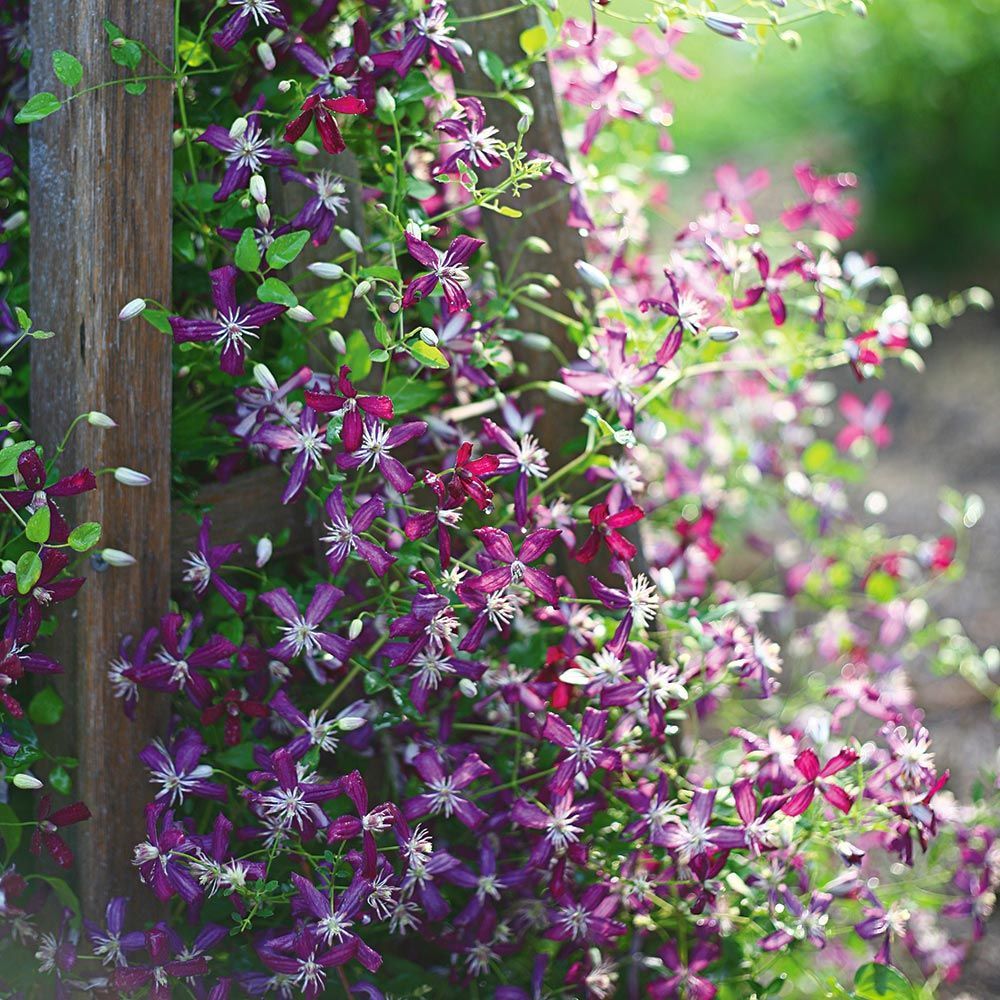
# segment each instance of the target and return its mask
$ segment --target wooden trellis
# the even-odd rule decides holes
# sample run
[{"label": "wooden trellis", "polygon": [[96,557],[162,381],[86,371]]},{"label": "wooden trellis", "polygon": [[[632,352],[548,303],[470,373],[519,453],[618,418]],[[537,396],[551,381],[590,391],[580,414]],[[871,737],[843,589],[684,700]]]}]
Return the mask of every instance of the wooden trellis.
[{"label": "wooden trellis", "polygon": [[[171,284],[171,215],[173,91],[171,83],[153,80],[140,98],[110,86],[82,95],[57,114],[31,127],[31,312],[38,327],[55,331],[54,339],[34,345],[32,357],[32,431],[50,454],[75,416],[91,409],[104,410],[119,423],[115,430],[76,432],[59,464],[65,468],[127,466],[147,472],[153,482],[147,489],[128,489],[107,476],[72,511],[78,520],[99,520],[105,527],[104,544],[135,554],[138,566],[115,570],[86,569],[87,582],[61,621],[52,652],[64,665],[63,691],[67,706],[61,734],[62,748],[78,757],[77,790],[94,815],[76,839],[84,909],[94,913],[114,893],[135,894],[136,877],[128,862],[135,844],[143,838],[142,808],[151,791],[136,753],[165,727],[166,698],[141,697],[136,722],[128,722],[105,677],[121,636],[154,626],[167,608],[171,584],[179,579],[181,559],[194,544],[197,522],[170,510],[171,349],[169,339],[142,323],[121,324],[117,314],[124,303],[141,294],[168,304]],[[56,48],[76,53],[94,80],[113,79],[119,72],[109,58],[103,20],[123,24],[168,66],[172,63],[174,0],[33,0],[31,7],[32,91],[57,90],[49,57]],[[554,249],[544,265],[563,285],[552,305],[568,312],[565,290],[577,283],[574,262],[583,256],[583,239],[566,225],[568,188],[546,182],[521,199],[525,217],[514,222],[488,212],[484,221],[494,261],[510,276],[518,244],[531,234],[542,236]],[[281,478],[275,469],[257,469],[225,485],[207,485],[199,498],[232,538],[291,528],[290,550],[309,550],[315,532],[302,521],[301,508],[280,506]],[[477,49],[493,49],[507,64],[520,59],[519,34],[536,23],[534,8],[527,7],[502,19],[464,23],[460,33]],[[531,96],[536,115],[527,144],[565,160],[557,106],[546,66],[537,66]],[[545,399],[546,415],[539,429],[542,442],[555,457],[571,422],[563,405]],[[499,100],[488,109],[505,138],[515,135],[519,113]],[[532,316],[530,328],[547,335],[569,354],[565,328],[547,318]],[[555,377],[558,368],[552,355],[525,353],[535,379]],[[475,16],[497,9],[503,0],[458,0],[459,16]],[[468,67],[471,88],[485,89],[477,66]]]}]

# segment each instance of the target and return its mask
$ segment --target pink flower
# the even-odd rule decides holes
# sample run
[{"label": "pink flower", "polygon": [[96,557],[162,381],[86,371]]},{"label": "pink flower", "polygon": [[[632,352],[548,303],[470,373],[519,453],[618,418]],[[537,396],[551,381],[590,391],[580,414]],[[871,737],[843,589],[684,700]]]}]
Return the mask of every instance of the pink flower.
[{"label": "pink flower", "polygon": [[892,442],[892,431],[883,424],[892,402],[890,393],[884,389],[876,392],[867,406],[855,395],[846,392],[839,401],[839,409],[849,423],[837,433],[836,444],[841,451],[848,451],[857,440],[870,440],[876,448],[884,448]]},{"label": "pink flower", "polygon": [[855,231],[855,220],[860,213],[860,205],[857,199],[845,196],[845,192],[857,187],[857,177],[851,173],[843,173],[822,177],[816,174],[808,163],[799,163],[794,169],[795,176],[807,199],[782,213],[781,220],[787,229],[796,230],[812,220],[820,230],[842,240],[848,239]]}]

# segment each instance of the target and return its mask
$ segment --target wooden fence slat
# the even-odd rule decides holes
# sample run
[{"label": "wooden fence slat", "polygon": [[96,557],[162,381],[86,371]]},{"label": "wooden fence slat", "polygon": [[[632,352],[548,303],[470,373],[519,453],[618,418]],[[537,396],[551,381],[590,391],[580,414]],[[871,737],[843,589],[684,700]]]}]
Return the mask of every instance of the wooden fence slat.
[{"label": "wooden fence slat", "polygon": [[[84,907],[95,914],[112,893],[134,893],[138,886],[130,861],[133,846],[144,837],[142,807],[152,793],[136,753],[162,727],[167,699],[141,698],[136,723],[128,723],[107,681],[105,671],[123,633],[138,633],[157,622],[168,606],[170,554],[170,340],[141,322],[121,324],[116,315],[127,301],[141,295],[168,302],[171,282],[172,87],[169,81],[151,81],[145,94],[130,97],[120,85],[90,92],[31,129],[31,312],[38,328],[55,330],[56,338],[32,347],[32,430],[50,454],[76,414],[97,408],[117,419],[118,429],[77,428],[59,465],[62,470],[128,465],[149,474],[150,487],[129,489],[103,475],[97,492],[84,497],[73,509],[76,520],[98,520],[105,526],[104,544],[130,552],[140,561],[136,567],[86,572],[87,580],[70,614],[62,612],[53,651],[65,668],[66,715],[61,727],[79,762],[74,791],[94,813],[75,841]],[[171,65],[174,4],[169,0],[33,0],[31,7],[32,91],[65,92],[51,69],[51,52],[59,48],[75,54],[85,67],[84,87],[127,74],[109,58],[105,17],[145,43],[166,64]]]}]

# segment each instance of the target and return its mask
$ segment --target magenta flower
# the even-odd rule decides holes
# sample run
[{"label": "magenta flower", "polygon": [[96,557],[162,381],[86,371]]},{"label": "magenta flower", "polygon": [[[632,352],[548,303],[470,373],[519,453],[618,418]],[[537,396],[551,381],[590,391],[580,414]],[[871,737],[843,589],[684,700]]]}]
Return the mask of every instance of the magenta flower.
[{"label": "magenta flower", "polygon": [[[472,458],[473,444],[464,441],[459,447],[454,462],[454,470],[447,487],[448,495],[459,504],[467,498],[472,500],[480,510],[488,513],[492,511],[493,491],[483,482],[483,477],[497,473],[500,463],[498,457],[493,455],[483,455],[476,459]],[[428,478],[428,482],[433,487],[441,480]],[[444,498],[439,490],[435,488],[440,500]]]},{"label": "magenta flower", "polygon": [[39,801],[37,812],[37,821],[31,837],[30,846],[31,852],[37,856],[41,854],[43,847],[62,868],[70,868],[73,862],[73,853],[58,831],[66,827],[91,818],[90,809],[81,801],[51,812],[51,796],[43,795]]},{"label": "magenta flower", "polygon": [[580,841],[584,829],[601,807],[595,799],[576,803],[572,790],[552,799],[550,808],[546,809],[539,802],[531,802],[522,798],[515,801],[511,813],[512,820],[519,825],[542,832],[542,836],[533,847],[528,864],[533,867],[545,867],[553,856],[569,855],[578,863],[586,857],[586,849]]},{"label": "magenta flower", "polygon": [[380,421],[370,419],[364,423],[361,442],[354,452],[338,454],[335,462],[341,470],[357,469],[367,464],[372,471],[377,468],[388,484],[399,493],[403,494],[411,489],[415,481],[413,476],[390,451],[424,434],[428,425],[422,421],[414,421],[390,428],[382,425]]},{"label": "magenta flower", "polygon": [[797,274],[802,278],[804,262],[802,257],[793,257],[783,262],[772,272],[769,258],[758,244],[750,250],[758,266],[761,283],[747,289],[741,297],[733,301],[734,308],[743,309],[753,306],[766,294],[769,308],[775,324],[780,327],[785,321],[787,312],[782,293],[792,275]]},{"label": "magenta flower", "polygon": [[[881,964],[891,964],[890,948],[892,937],[903,937],[907,930],[909,915],[907,910],[893,903],[886,908],[871,889],[865,889],[862,896],[868,901],[864,908],[864,919],[853,926],[856,932],[865,941],[881,939],[874,961]],[[942,911],[949,916],[957,916],[951,904],[946,904]]]},{"label": "magenta flower", "polygon": [[170,956],[169,937],[166,929],[158,926],[145,932],[145,945],[149,955],[149,966],[133,965],[115,969],[111,979],[115,989],[131,994],[145,986],[149,986],[148,997],[152,1000],[169,1000],[174,994],[170,982],[171,978],[178,980],[176,985],[180,987],[184,979],[207,974],[209,970],[208,959],[204,956],[174,960]]},{"label": "magenta flower", "polygon": [[744,836],[740,827],[712,826],[711,819],[717,792],[713,789],[696,788],[686,814],[676,817],[663,828],[662,842],[678,859],[682,864],[688,865],[707,854],[744,847]]},{"label": "magenta flower", "polygon": [[624,837],[629,840],[647,839],[651,843],[658,846],[664,846],[662,835],[667,826],[682,808],[681,804],[671,796],[668,777],[661,772],[654,786],[645,781],[633,788],[619,788],[616,792],[617,797],[627,803],[637,816],[628,824],[623,832]]},{"label": "magenta flower", "polygon": [[607,503],[603,502],[591,507],[588,515],[591,531],[586,541],[573,555],[576,560],[585,564],[590,562],[597,556],[602,541],[613,557],[628,562],[637,554],[637,548],[618,529],[634,524],[644,517],[644,511],[637,505],[632,505],[612,514]]},{"label": "magenta flower", "polygon": [[407,232],[405,236],[410,255],[428,270],[410,280],[404,292],[402,303],[403,307],[409,307],[431,294],[440,282],[449,313],[465,311],[470,308],[470,302],[463,287],[469,280],[467,264],[472,256],[485,242],[462,234],[455,238],[445,252],[438,251],[425,241]]},{"label": "magenta flower", "polygon": [[[324,98],[319,94],[311,94],[303,103],[299,114],[286,126],[283,136],[285,142],[294,143],[300,139],[312,121],[315,120],[323,148],[330,154],[337,155],[347,148],[333,113],[360,115],[367,111],[366,101],[356,97],[348,96],[333,98]],[[286,154],[289,158],[288,166],[294,164],[295,158],[290,154]]]},{"label": "magenta flower", "polygon": [[222,348],[220,362],[221,371],[231,375],[242,375],[249,340],[258,339],[260,327],[286,312],[286,307],[275,303],[238,304],[236,298],[237,268],[233,265],[225,265],[210,272],[213,301],[217,315],[212,319],[187,319],[172,315],[169,320],[176,343],[213,341]]},{"label": "magenta flower", "polygon": [[497,446],[505,450],[508,454],[497,456],[498,462],[496,471],[499,476],[517,472],[518,476],[514,491],[514,502],[515,518],[519,528],[524,528],[528,521],[528,489],[530,480],[544,480],[549,474],[548,451],[540,445],[536,436],[530,432],[534,422],[534,414],[523,418],[508,402],[503,409],[512,433],[488,419],[483,420],[483,436]]},{"label": "magenta flower", "polygon": [[657,365],[663,366],[673,359],[681,347],[684,332],[695,334],[700,332],[707,315],[707,307],[697,296],[682,290],[674,273],[668,267],[664,272],[667,282],[667,290],[658,297],[645,298],[639,303],[640,311],[646,312],[651,306],[666,315],[674,318],[674,323],[655,355]]},{"label": "magenta flower", "polygon": [[273,148],[269,137],[262,133],[258,113],[252,112],[247,115],[247,128],[239,135],[234,137],[222,125],[210,125],[196,141],[205,143],[224,153],[227,164],[221,185],[213,197],[216,202],[223,202],[234,192],[246,189],[252,176],[260,173],[265,166],[292,166],[297,161],[291,153]]},{"label": "magenta flower", "polygon": [[815,222],[817,228],[841,240],[848,239],[855,231],[855,220],[860,213],[860,206],[858,200],[848,196],[844,193],[857,187],[857,177],[851,173],[843,173],[822,177],[816,174],[809,163],[799,163],[794,169],[795,176],[807,200],[781,213],[781,221],[789,231],[798,229],[810,221]]},{"label": "magenta flower", "polygon": [[425,750],[415,757],[412,764],[429,791],[408,799],[403,808],[403,815],[409,822],[428,814],[449,816],[455,815],[467,828],[475,830],[486,818],[487,814],[461,793],[477,778],[493,772],[476,754],[469,754],[451,774],[447,774],[437,753],[432,750]]},{"label": "magenta flower", "polygon": [[284,30],[288,27],[287,22],[276,0],[228,0],[229,5],[237,8],[221,30],[213,34],[213,41],[222,49],[228,51],[236,45],[246,32],[252,22],[255,27],[272,26]]},{"label": "magenta flower", "polygon": [[339,573],[349,555],[355,553],[366,561],[377,576],[382,577],[396,559],[383,548],[363,537],[377,519],[385,516],[386,510],[384,502],[380,497],[374,496],[359,506],[351,518],[347,516],[342,489],[338,486],[331,493],[324,504],[328,520],[324,526],[325,532],[321,537],[331,574]]},{"label": "magenta flower", "polygon": [[850,748],[845,748],[827,762],[821,770],[816,754],[808,748],[799,753],[795,760],[795,766],[804,780],[799,787],[786,798],[780,809],[790,816],[798,816],[805,812],[811,803],[817,790],[829,803],[842,812],[849,812],[855,799],[840,787],[827,779],[853,765],[858,759],[858,753]]},{"label": "magenta flower", "polygon": [[652,1000],[668,1000],[683,997],[687,1000],[714,1000],[718,991],[716,985],[700,974],[719,958],[719,946],[712,942],[698,941],[690,949],[686,963],[681,961],[677,943],[671,940],[657,953],[663,962],[664,969],[672,974],[649,985],[649,994]]},{"label": "magenta flower", "polygon": [[486,125],[486,113],[481,101],[474,97],[464,97],[457,100],[462,110],[459,116],[442,120],[434,127],[446,135],[455,147],[444,161],[434,167],[434,174],[455,174],[459,163],[464,163],[474,170],[488,170],[499,166],[501,145],[496,127]]},{"label": "magenta flower", "polygon": [[45,611],[54,605],[68,600],[75,596],[84,583],[84,578],[59,578],[69,563],[69,556],[66,550],[43,548],[40,553],[41,573],[28,595],[20,595],[14,571],[0,576],[0,597],[11,598],[22,598],[24,602],[16,629],[17,640],[22,643],[32,642],[37,635]]},{"label": "magenta flower", "polygon": [[629,98],[619,79],[619,70],[616,66],[595,80],[581,74],[574,76],[564,90],[564,99],[588,110],[579,151],[582,156],[587,156],[597,137],[604,127],[617,119],[638,118],[642,113],[641,106]]},{"label": "magenta flower", "polygon": [[70,529],[54,501],[57,498],[66,498],[96,489],[96,479],[89,469],[83,468],[68,476],[63,477],[50,486],[46,486],[47,473],[38,452],[32,447],[18,455],[17,468],[25,488],[5,491],[0,494],[7,505],[18,511],[26,509],[29,514],[33,514],[44,505],[48,506],[50,513],[50,531],[48,541],[55,545],[62,545],[67,541]]},{"label": "magenta flower", "polygon": [[577,901],[565,887],[554,890],[552,894],[558,906],[550,914],[551,926],[544,936],[551,940],[577,942],[603,946],[610,945],[614,939],[626,933],[626,925],[611,918],[620,906],[620,897],[612,893],[609,885],[602,883],[596,883],[586,887]]},{"label": "magenta flower", "polygon": [[160,786],[155,799],[164,801],[171,806],[181,805],[187,795],[227,802],[227,790],[222,784],[209,780],[214,772],[211,766],[200,762],[208,748],[198,733],[190,728],[182,731],[172,742],[169,748],[156,739],[138,754],[150,773],[150,782]]},{"label": "magenta flower", "polygon": [[227,746],[234,746],[240,742],[242,734],[241,716],[256,719],[267,718],[270,713],[269,707],[257,699],[244,696],[245,692],[235,689],[231,689],[201,712],[200,721],[203,726],[215,724],[224,717],[224,741]]},{"label": "magenta flower", "polygon": [[839,409],[847,421],[847,425],[839,431],[835,439],[837,447],[842,451],[847,451],[857,440],[870,440],[876,448],[885,448],[892,442],[892,431],[883,424],[892,404],[892,397],[887,390],[878,390],[866,406],[856,395],[844,393],[839,400]]},{"label": "magenta flower", "polygon": [[764,951],[774,951],[785,948],[798,937],[803,937],[820,950],[826,946],[825,919],[827,911],[834,898],[827,892],[812,892],[806,907],[786,888],[783,894],[785,913],[780,928],[759,941],[758,946]]},{"label": "magenta flower", "polygon": [[636,69],[640,76],[658,72],[663,65],[685,79],[694,81],[701,76],[701,71],[696,65],[674,51],[676,45],[687,33],[687,29],[678,25],[672,25],[664,32],[653,32],[650,28],[643,26],[636,29],[632,35],[632,40],[640,49],[651,57],[638,63]]},{"label": "magenta flower", "polygon": [[454,29],[446,23],[449,11],[449,5],[441,0],[434,0],[417,14],[413,20],[407,22],[404,48],[400,52],[395,68],[400,78],[405,78],[416,61],[422,57],[434,55],[459,72],[463,72],[464,68],[455,41],[449,37]]},{"label": "magenta flower", "polygon": [[321,892],[307,879],[296,873],[292,873],[291,878],[296,890],[292,908],[316,921],[312,926],[319,941],[326,947],[347,945],[353,949],[351,957],[355,958],[370,972],[375,973],[382,964],[381,956],[361,940],[359,936],[350,930],[358,917],[372,888],[370,882],[356,875],[346,890],[338,895],[335,902],[330,891]]},{"label": "magenta flower", "polygon": [[323,453],[330,450],[330,446],[326,441],[326,426],[318,426],[314,410],[304,407],[299,414],[297,424],[289,421],[282,424],[263,423],[255,433],[253,441],[279,451],[290,451],[294,457],[287,482],[281,498],[283,504],[291,503],[302,495],[312,471],[320,466]]},{"label": "magenta flower", "polygon": [[142,931],[125,932],[125,920],[127,900],[125,897],[114,897],[108,903],[105,910],[105,922],[103,927],[85,917],[84,924],[87,935],[90,939],[94,955],[100,958],[103,965],[127,966],[128,961],[124,952],[136,950],[144,946],[145,936]]},{"label": "magenta flower", "polygon": [[709,195],[707,201],[709,207],[713,209],[725,208],[731,211],[735,210],[748,223],[754,223],[754,214],[749,200],[770,185],[770,172],[762,168],[753,171],[742,179],[737,168],[731,164],[723,164],[715,170],[716,190]]},{"label": "magenta flower", "polygon": [[519,554],[515,554],[509,534],[496,528],[484,527],[475,530],[474,534],[483,544],[487,554],[494,562],[500,564],[469,581],[465,586],[487,595],[507,588],[513,584],[522,584],[543,601],[554,606],[558,603],[558,590],[555,579],[544,571],[527,565],[540,559],[560,535],[556,529],[537,529],[526,536],[521,543]]},{"label": "magenta flower", "polygon": [[151,888],[160,902],[165,902],[176,893],[189,905],[202,899],[204,894],[185,862],[174,857],[175,853],[189,853],[194,845],[185,830],[174,822],[174,815],[165,802],[159,801],[146,805],[147,840],[136,846],[132,863],[138,867],[142,881]]},{"label": "magenta flower", "polygon": [[361,446],[364,430],[364,414],[377,420],[388,421],[393,419],[394,411],[391,399],[386,396],[361,396],[349,379],[350,369],[347,365],[340,367],[335,391],[326,392],[313,389],[307,390],[305,396],[307,406],[319,412],[327,413],[342,412],[341,440],[347,452],[355,452]]},{"label": "magenta flower", "polygon": [[332,613],[334,608],[343,596],[343,591],[332,585],[319,583],[304,615],[285,588],[280,588],[261,594],[259,599],[285,623],[279,627],[284,637],[268,651],[282,660],[289,660],[306,654],[314,655],[322,650],[333,656],[342,663],[348,659],[352,648],[350,641],[323,631],[320,626]]},{"label": "magenta flower", "polygon": [[313,192],[288,226],[293,231],[308,229],[312,233],[311,244],[317,248],[326,243],[332,234],[336,219],[347,211],[349,203],[344,181],[330,171],[321,171],[308,175],[291,168],[282,168],[280,172],[283,183],[298,183]]},{"label": "magenta flower", "polygon": [[621,754],[603,745],[607,730],[608,712],[587,706],[584,712],[580,732],[576,732],[559,717],[551,713],[547,714],[542,730],[542,737],[559,746],[564,750],[550,783],[555,795],[564,795],[578,777],[586,778],[596,770],[619,771],[622,766]]},{"label": "magenta flower", "polygon": [[263,940],[256,946],[261,962],[285,981],[295,984],[296,995],[312,1000],[325,994],[326,974],[327,968],[343,966],[355,956],[357,949],[354,941],[344,942],[325,949],[317,932],[310,926],[297,933],[289,933]]},{"label": "magenta flower", "polygon": [[619,562],[616,565],[625,585],[620,588],[609,587],[593,576],[588,578],[593,594],[609,610],[622,610],[626,612],[619,624],[608,648],[620,655],[634,625],[643,628],[655,621],[660,607],[660,601],[655,588],[645,574],[633,575],[626,565]]},{"label": "magenta flower", "polygon": [[361,837],[365,872],[374,875],[377,863],[375,835],[402,821],[397,807],[391,803],[384,803],[370,810],[367,786],[359,771],[353,771],[344,778],[344,791],[356,808],[358,816],[341,815],[332,821],[326,831],[327,842],[332,843]]},{"label": "magenta flower", "polygon": [[735,808],[742,824],[741,830],[746,847],[753,857],[758,857],[765,850],[774,846],[766,825],[780,807],[783,799],[779,796],[771,796],[758,803],[751,780],[743,778],[736,781],[732,787]]},{"label": "magenta flower", "polygon": [[209,517],[205,515],[200,528],[196,550],[189,552],[184,561],[183,580],[192,584],[195,595],[202,596],[210,584],[217,590],[238,615],[242,615],[246,608],[246,595],[221,578],[217,570],[240,550],[240,543],[231,543],[220,546],[211,546],[209,539],[212,523]]}]

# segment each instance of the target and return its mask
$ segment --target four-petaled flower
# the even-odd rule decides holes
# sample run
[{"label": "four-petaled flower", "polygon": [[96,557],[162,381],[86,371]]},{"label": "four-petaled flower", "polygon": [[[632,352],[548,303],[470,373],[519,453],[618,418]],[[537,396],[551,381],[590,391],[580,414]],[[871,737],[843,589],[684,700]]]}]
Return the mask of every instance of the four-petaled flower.
[{"label": "four-petaled flower", "polygon": [[39,800],[36,825],[32,833],[30,848],[33,854],[40,855],[43,847],[62,868],[70,868],[73,861],[73,853],[58,831],[63,828],[91,818],[90,809],[82,802],[77,802],[54,811],[51,810],[51,796],[45,795]]},{"label": "four-petaled flower", "polygon": [[340,368],[336,383],[336,391],[323,391],[316,389],[307,389],[305,395],[306,405],[319,412],[328,413],[341,412],[343,418],[340,437],[345,449],[349,452],[355,452],[361,445],[364,432],[364,415],[382,421],[393,420],[394,411],[391,399],[386,396],[361,396],[349,379],[350,369],[346,364]]},{"label": "four-petaled flower", "polygon": [[268,651],[283,660],[295,658],[305,654],[314,655],[324,650],[341,662],[346,662],[352,647],[350,640],[323,631],[321,627],[343,595],[343,591],[333,585],[322,583],[317,585],[306,611],[302,613],[294,600],[285,588],[280,588],[261,594],[259,599],[285,623],[279,627],[283,638]]},{"label": "four-petaled flower", "polygon": [[339,154],[347,148],[333,113],[356,115],[364,114],[368,108],[366,102],[360,98],[349,96],[325,98],[315,93],[306,98],[302,105],[300,113],[286,126],[283,137],[286,142],[293,143],[299,140],[314,119],[324,149],[331,154]]},{"label": "four-petaled flower", "polygon": [[608,712],[587,706],[584,712],[580,730],[576,732],[559,717],[551,713],[547,714],[541,733],[542,737],[561,747],[564,751],[550,783],[555,795],[563,795],[568,791],[576,778],[586,778],[596,770],[619,771],[622,766],[622,754],[603,745],[607,729]]},{"label": "four-petaled flower", "polygon": [[328,520],[324,525],[324,532],[321,538],[331,573],[335,575],[340,572],[348,556],[353,552],[365,560],[377,576],[383,577],[396,558],[382,547],[363,537],[377,519],[385,516],[386,510],[384,501],[376,495],[360,505],[352,516],[348,519],[342,489],[338,486],[331,493],[324,504]]},{"label": "four-petaled flower", "polygon": [[642,508],[634,504],[611,514],[608,503],[603,502],[591,507],[588,517],[592,529],[585,543],[574,552],[574,558],[581,563],[589,563],[597,556],[602,540],[614,558],[628,562],[637,554],[637,547],[618,530],[636,523],[645,516]]},{"label": "four-petaled flower", "polygon": [[808,162],[795,165],[794,172],[797,180],[807,199],[782,213],[780,219],[788,230],[798,229],[810,220],[814,221],[818,228],[840,240],[848,239],[855,231],[855,220],[861,211],[858,199],[847,196],[847,192],[857,187],[857,177],[851,173],[842,173],[824,177],[816,174]]},{"label": "four-petaled flower", "polygon": [[468,310],[471,304],[463,286],[469,281],[467,265],[473,254],[483,245],[484,241],[464,235],[456,237],[445,252],[437,250],[427,242],[407,232],[405,236],[410,255],[426,268],[427,272],[412,278],[405,289],[402,301],[403,307],[409,307],[431,294],[440,282],[449,313],[454,313]]},{"label": "four-petaled flower", "polygon": [[409,821],[430,814],[448,817],[455,815],[467,828],[476,829],[488,815],[461,793],[475,780],[493,771],[475,754],[469,754],[451,774],[447,774],[436,751],[426,749],[414,758],[413,765],[428,790],[408,800],[403,807],[403,815]]},{"label": "four-petaled flower", "polygon": [[354,451],[338,454],[335,461],[341,470],[356,469],[365,465],[373,471],[377,468],[388,484],[400,494],[408,493],[415,481],[414,477],[390,451],[425,433],[428,425],[422,421],[414,421],[389,428],[377,420],[369,419],[364,425],[360,444]]},{"label": "four-petaled flower", "polygon": [[211,583],[238,615],[242,615],[246,608],[247,599],[245,594],[239,591],[221,577],[217,571],[240,550],[240,543],[231,543],[219,546],[212,546],[209,539],[212,523],[207,515],[203,519],[199,532],[196,549],[188,553],[184,560],[183,579],[191,584],[195,594],[201,597]]},{"label": "four-petaled flower", "polygon": [[205,143],[225,153],[226,167],[221,185],[212,198],[218,202],[223,202],[236,191],[246,189],[253,175],[260,174],[265,165],[281,167],[293,166],[296,161],[294,155],[286,151],[273,148],[269,137],[262,132],[258,114],[254,112],[246,116],[247,125],[243,131],[234,136],[225,128],[220,125],[210,125],[196,141]]},{"label": "four-petaled flower", "polygon": [[842,812],[849,813],[855,798],[839,786],[827,779],[853,765],[858,759],[858,753],[850,748],[845,748],[833,757],[821,769],[815,752],[807,748],[799,753],[795,759],[795,766],[803,780],[802,784],[786,798],[781,807],[782,811],[791,816],[801,815],[810,805],[817,790],[829,803]]},{"label": "four-petaled flower", "polygon": [[495,127],[486,125],[485,110],[479,98],[465,97],[457,100],[462,110],[460,116],[440,120],[436,126],[437,130],[443,132],[456,147],[445,160],[434,168],[434,174],[450,174],[456,172],[459,163],[465,163],[475,170],[486,170],[496,168],[501,162],[500,152],[502,144],[498,138],[498,131]]}]

